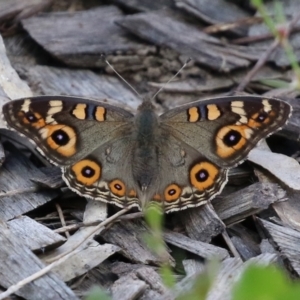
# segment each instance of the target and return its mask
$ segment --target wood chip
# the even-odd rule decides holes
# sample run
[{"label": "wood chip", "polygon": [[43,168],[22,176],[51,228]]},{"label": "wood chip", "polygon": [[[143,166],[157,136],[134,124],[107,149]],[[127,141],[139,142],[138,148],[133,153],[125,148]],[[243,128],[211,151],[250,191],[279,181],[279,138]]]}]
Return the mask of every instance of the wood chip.
[{"label": "wood chip", "polygon": [[150,1],[148,1],[150,0],[114,0],[114,2],[118,4],[122,7],[125,7],[132,10],[137,11],[151,11],[155,10],[164,9],[168,7],[172,7],[173,5],[173,1],[171,0]]},{"label": "wood chip", "polygon": [[188,236],[193,239],[208,243],[214,237],[221,233],[225,230],[225,226],[214,210],[210,204],[206,204],[197,208],[185,210],[180,212],[178,216],[185,227]]},{"label": "wood chip", "polygon": [[250,61],[242,57],[246,55],[236,49],[230,49],[221,45],[219,40],[208,35],[200,31],[197,26],[193,26],[184,22],[180,18],[176,18],[176,12],[163,10],[158,12],[142,13],[128,16],[116,21],[118,24],[130,31],[130,32],[159,46],[167,46],[196,61],[209,68],[220,71],[221,70],[226,72],[237,68],[249,66]]},{"label": "wood chip", "polygon": [[[65,12],[42,14],[22,21],[22,25],[34,40],[55,57],[68,65],[80,67],[102,67],[106,65],[105,61],[101,58],[101,54],[110,54],[121,53],[130,55],[139,53],[142,56],[146,54],[149,49],[150,53],[155,51],[154,47],[133,40],[128,37],[123,30],[114,23],[115,19],[120,17],[124,14],[116,7],[112,6],[102,6],[91,10],[74,12],[73,13]],[[142,60],[136,63],[141,64]],[[98,25],[105,24],[105,26]]]},{"label": "wood chip", "polygon": [[49,229],[49,228],[41,224],[26,216],[22,216],[7,222],[7,223],[12,233],[18,236],[23,245],[24,245],[33,251],[40,250],[45,251],[49,247],[56,247],[62,244],[65,240],[65,238]]},{"label": "wood chip", "polygon": [[269,183],[256,183],[231,194],[213,199],[212,203],[218,215],[224,222],[227,225],[233,224],[242,220],[249,216],[259,212],[269,207],[269,205],[277,201],[281,201],[285,199],[285,191],[280,188],[277,184]]},{"label": "wood chip", "polygon": [[200,256],[201,257],[207,259],[213,259],[213,258],[222,260],[228,257],[229,257],[229,255],[228,251],[222,248],[206,243],[200,241],[196,241],[189,238],[179,233],[169,231],[165,231],[167,232],[164,232],[164,240],[168,243],[175,246]]},{"label": "wood chip", "polygon": [[300,232],[293,229],[282,226],[277,225],[268,221],[262,219],[258,219],[259,223],[264,229],[271,241],[276,247],[284,258],[286,263],[290,267],[300,276],[300,264],[299,260],[300,252]]},{"label": "wood chip", "polygon": [[[21,80],[16,72],[12,67],[6,55],[5,47],[3,41],[2,37],[0,35],[0,67],[1,71],[0,82],[0,107],[6,103],[10,99],[14,99],[22,97],[30,96],[32,95],[30,90],[26,83]],[[1,117],[0,120],[0,128],[6,128],[6,127]]]},{"label": "wood chip", "polygon": [[[214,4],[215,6],[212,6],[210,0],[175,0],[176,6],[182,9],[204,21],[210,24],[215,24],[233,22],[237,21],[237,20],[245,18],[249,16],[246,11],[239,8],[238,6],[231,2],[220,0],[215,0]],[[239,28],[239,30],[234,30],[234,32],[238,33],[243,36],[247,34],[246,28]],[[215,9],[216,6],[218,9]]]},{"label": "wood chip", "polygon": [[[29,160],[18,152],[14,152],[7,156],[0,170],[0,184],[1,188],[0,205],[0,219],[4,220],[8,220],[32,210],[47,203],[56,197],[58,193],[52,190],[44,190],[37,193],[38,188],[30,179],[31,176],[36,177],[40,174],[43,175]],[[10,196],[9,194],[14,194]]]},{"label": "wood chip", "polygon": [[69,95],[92,98],[98,100],[107,101],[112,104],[122,105],[130,109],[136,109],[142,100],[119,79],[115,76],[102,75],[98,75],[89,70],[76,70],[61,68],[56,68],[44,66],[37,66],[30,68],[27,74],[28,82],[33,86],[38,86],[39,90],[35,91],[41,94],[54,95]]},{"label": "wood chip", "polygon": [[[25,246],[21,243],[20,239],[11,232],[4,224],[0,222],[0,241],[1,245],[0,258],[1,262],[0,267],[0,278],[1,286],[7,288],[16,283],[22,280],[43,268],[44,266],[38,258]],[[78,299],[67,285],[53,273],[49,273],[31,283],[28,284],[16,292],[16,294],[26,299],[36,300],[43,299],[47,300],[60,299],[64,300],[67,299]]]},{"label": "wood chip", "polygon": [[151,234],[151,233],[143,221],[135,222],[127,221],[126,225],[117,223],[110,228],[106,231],[102,233],[101,237],[107,242],[117,245],[122,249],[122,253],[125,257],[133,262],[138,263],[159,265],[166,260],[173,265],[174,262],[172,257],[168,254],[166,258],[160,258],[154,255],[150,249],[146,246],[144,238],[145,234]]},{"label": "wood chip", "polygon": [[147,284],[143,281],[131,275],[127,275],[115,281],[110,290],[111,291],[111,295],[113,300],[121,300],[119,299],[129,300],[138,299],[143,293],[146,289],[147,288]]},{"label": "wood chip", "polygon": [[298,162],[294,158],[281,154],[268,151],[262,150],[256,147],[249,153],[248,160],[257,164],[261,166],[268,171],[277,178],[283,183],[291,189],[300,191],[300,166]]}]

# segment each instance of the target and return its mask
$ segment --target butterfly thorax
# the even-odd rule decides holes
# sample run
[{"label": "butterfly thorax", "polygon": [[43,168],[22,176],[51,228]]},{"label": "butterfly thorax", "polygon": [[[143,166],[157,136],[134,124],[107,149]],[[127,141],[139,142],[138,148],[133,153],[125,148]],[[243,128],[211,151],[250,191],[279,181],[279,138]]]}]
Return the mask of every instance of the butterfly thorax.
[{"label": "butterfly thorax", "polygon": [[152,184],[158,173],[158,153],[156,145],[157,138],[159,134],[158,118],[154,110],[154,105],[150,102],[146,101],[139,107],[138,112],[135,118],[135,130],[134,137],[136,146],[133,151],[132,156],[132,170],[133,178],[136,183],[141,191],[146,191],[148,187]]}]

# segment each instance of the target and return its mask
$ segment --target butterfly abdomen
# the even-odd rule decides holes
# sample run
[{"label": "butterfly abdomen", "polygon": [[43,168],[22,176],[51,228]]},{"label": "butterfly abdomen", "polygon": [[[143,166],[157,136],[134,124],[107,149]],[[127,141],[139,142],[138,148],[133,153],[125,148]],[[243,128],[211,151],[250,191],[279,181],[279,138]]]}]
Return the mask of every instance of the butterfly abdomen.
[{"label": "butterfly abdomen", "polygon": [[158,164],[158,153],[156,145],[156,141],[158,134],[159,128],[158,121],[158,117],[154,111],[154,107],[149,102],[149,105],[142,105],[135,119],[135,131],[134,133],[135,147],[132,154],[132,169],[133,177],[135,181],[141,190],[141,191],[145,191],[147,187],[151,185],[156,177],[159,171]]}]

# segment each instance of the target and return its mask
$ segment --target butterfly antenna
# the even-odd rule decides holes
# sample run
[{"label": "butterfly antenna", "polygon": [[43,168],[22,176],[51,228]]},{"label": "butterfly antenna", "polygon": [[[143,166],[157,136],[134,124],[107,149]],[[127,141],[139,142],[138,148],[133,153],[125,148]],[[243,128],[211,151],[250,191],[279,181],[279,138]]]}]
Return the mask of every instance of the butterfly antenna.
[{"label": "butterfly antenna", "polygon": [[108,66],[112,69],[117,76],[131,88],[131,90],[135,92],[137,96],[139,96],[141,99],[141,96],[132,85],[121,76],[109,62],[105,59],[104,60]]},{"label": "butterfly antenna", "polygon": [[191,58],[188,58],[181,68],[177,71],[175,75],[172,77],[164,84],[163,85],[154,95],[150,100],[151,101],[166,87],[169,83],[175,79],[178,75],[186,66],[191,60]]}]

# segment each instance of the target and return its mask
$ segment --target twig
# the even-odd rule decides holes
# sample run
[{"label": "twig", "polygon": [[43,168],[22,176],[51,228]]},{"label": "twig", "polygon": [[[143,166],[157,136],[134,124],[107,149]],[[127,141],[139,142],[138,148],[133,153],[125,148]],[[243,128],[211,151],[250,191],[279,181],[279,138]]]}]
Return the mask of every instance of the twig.
[{"label": "twig", "polygon": [[97,225],[91,233],[81,241],[74,246],[71,250],[64,253],[46,261],[51,263],[45,267],[37,272],[24,279],[20,281],[14,285],[10,286],[6,291],[0,294],[0,300],[2,300],[14,293],[24,286],[41,277],[46,274],[50,271],[55,267],[59,265],[77,252],[79,252],[79,250],[76,251],[76,249],[101,228],[108,224],[117,218],[121,215],[127,212],[130,208],[130,207],[123,209],[101,223]]},{"label": "twig", "polygon": [[0,198],[5,197],[13,196],[16,195],[20,194],[25,193],[37,192],[40,188],[36,186],[37,187],[30,187],[22,189],[14,190],[15,191],[1,192],[0,194]]},{"label": "twig", "polygon": [[132,208],[130,207],[128,207],[121,210],[109,218],[99,224],[92,230],[90,234],[89,234],[81,241],[80,241],[76,244],[69,250],[45,261],[47,263],[51,263],[72,252],[81,245],[90,237],[96,233],[100,229],[113,221],[121,215],[125,213]]},{"label": "twig", "polygon": [[0,294],[0,300],[4,299],[17,291],[27,284],[28,284],[37,279],[48,273],[50,271],[55,267],[59,265],[75,253],[72,252],[64,256],[58,260],[52,263],[35,273],[24,279],[20,281],[16,284],[11,286],[4,292]]},{"label": "twig", "polygon": [[242,259],[240,255],[233,244],[226,230],[222,233],[222,236],[230,250],[234,256],[234,257]]},{"label": "twig", "polygon": [[209,34],[216,33],[224,31],[227,31],[232,29],[237,28],[243,25],[250,25],[254,24],[261,23],[263,19],[260,17],[254,16],[256,17],[252,17],[244,18],[240,19],[234,22],[222,23],[217,24],[209,26],[208,26],[202,31]]},{"label": "twig", "polygon": [[[83,222],[75,224],[68,225],[54,230],[55,233],[63,233],[67,231],[73,231],[82,227],[94,226],[100,223],[102,221],[98,220],[100,221],[87,222]],[[144,216],[144,213],[142,212],[135,212],[137,213],[133,213],[125,215],[119,217],[119,220],[130,220],[140,218]]]},{"label": "twig", "polygon": [[268,49],[260,58],[254,66],[250,71],[244,78],[235,90],[234,93],[238,93],[242,92],[251,80],[266,62],[268,58],[277,47],[279,46],[280,42],[277,38],[271,45]]},{"label": "twig", "polygon": [[[60,219],[62,226],[66,226],[66,224],[63,212],[60,205],[57,202],[55,205]],[[68,239],[70,236],[70,235],[69,231],[65,231],[65,234]]]},{"label": "twig", "polygon": [[[243,91],[248,84],[255,75],[266,62],[268,58],[277,47],[281,44],[281,40],[280,39],[276,39],[271,45],[267,51],[263,54],[252,69],[244,78],[237,88],[236,87],[235,93],[239,93]],[[299,12],[292,20],[292,21],[287,24],[286,29],[286,37],[289,35],[292,29],[296,24],[300,18],[300,14]]]}]

